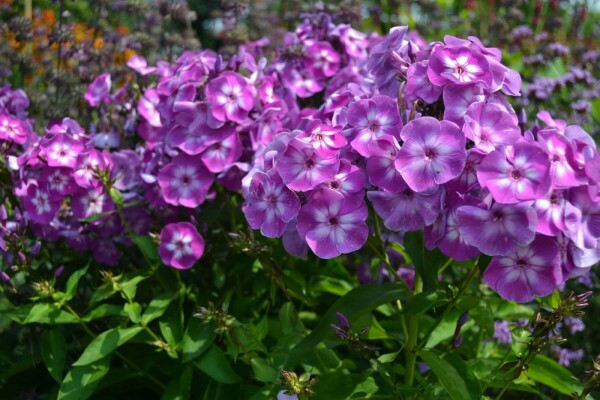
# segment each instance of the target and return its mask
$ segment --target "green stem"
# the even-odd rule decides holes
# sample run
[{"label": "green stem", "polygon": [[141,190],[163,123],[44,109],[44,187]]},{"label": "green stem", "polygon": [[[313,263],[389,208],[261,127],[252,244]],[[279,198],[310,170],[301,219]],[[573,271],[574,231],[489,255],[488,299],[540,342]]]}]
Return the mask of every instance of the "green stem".
[{"label": "green stem", "polygon": [[[418,328],[419,320],[419,315],[413,315],[409,317],[408,324],[408,335],[406,347],[405,385],[412,387],[414,382],[414,378],[417,355]],[[414,293],[415,295],[422,292],[423,286],[419,275],[415,273],[414,282]]]},{"label": "green stem", "polygon": [[443,312],[439,315],[434,323],[428,330],[419,344],[418,349],[422,348],[427,342],[429,338],[435,329],[447,315],[452,309],[458,301],[462,296],[469,286],[471,282],[479,270],[477,266],[473,266],[467,277],[465,282],[458,292],[456,296],[454,296],[450,302],[446,307]]}]

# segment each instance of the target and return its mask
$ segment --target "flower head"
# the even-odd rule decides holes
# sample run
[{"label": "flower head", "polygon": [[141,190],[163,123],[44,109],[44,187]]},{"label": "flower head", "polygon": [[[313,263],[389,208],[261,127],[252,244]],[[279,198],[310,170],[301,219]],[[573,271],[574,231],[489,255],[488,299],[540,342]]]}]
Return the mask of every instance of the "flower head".
[{"label": "flower head", "polygon": [[160,244],[158,248],[159,255],[165,264],[177,269],[189,269],[202,257],[205,245],[204,240],[194,225],[188,222],[170,223],[164,227],[160,234]]}]

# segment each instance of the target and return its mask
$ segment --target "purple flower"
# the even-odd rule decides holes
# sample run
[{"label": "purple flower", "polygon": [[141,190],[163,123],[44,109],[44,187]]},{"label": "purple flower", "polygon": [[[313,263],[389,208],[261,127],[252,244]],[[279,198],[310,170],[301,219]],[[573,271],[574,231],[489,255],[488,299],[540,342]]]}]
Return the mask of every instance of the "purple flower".
[{"label": "purple flower", "polygon": [[327,158],[336,156],[339,152],[339,150],[347,144],[347,140],[343,135],[340,128],[331,126],[324,124],[319,120],[313,120],[304,131],[295,137],[298,139],[310,143],[311,143],[320,156]]},{"label": "purple flower", "polygon": [[98,172],[107,168],[106,161],[101,153],[98,150],[90,149],[78,155],[75,166],[75,171],[73,175],[75,181],[80,187],[87,188],[101,185],[97,178]]},{"label": "purple flower", "polygon": [[177,269],[189,269],[202,257],[205,245],[204,240],[194,225],[188,222],[170,223],[164,227],[160,234],[160,244],[158,248],[159,255],[165,264]]},{"label": "purple flower", "polygon": [[552,178],[552,188],[566,188],[580,185],[584,182],[579,173],[575,170],[576,166],[574,150],[575,150],[574,143],[566,137],[554,129],[544,129],[537,132],[538,141],[540,145],[547,153],[551,162],[550,167],[550,175]]},{"label": "purple flower", "polygon": [[286,228],[287,223],[296,218],[301,205],[300,201],[294,192],[286,187],[276,171],[272,169],[267,172],[257,172],[253,174],[245,201],[245,206],[243,209],[249,224],[254,229],[260,229],[262,234],[267,237],[278,237],[282,236]]},{"label": "purple flower", "polygon": [[598,240],[600,237],[600,204],[592,199],[588,190],[585,186],[569,189],[566,195],[567,200],[564,211],[564,221],[566,226],[565,235],[571,239],[578,248],[582,249],[593,249],[598,247]]},{"label": "purple flower", "polygon": [[212,174],[207,170],[199,156],[191,156],[184,154],[180,154],[174,158],[171,162],[162,168],[158,174],[158,180],[164,199],[168,204],[175,205],[179,205],[190,208],[194,208],[203,203],[213,180]]},{"label": "purple flower", "polygon": [[47,224],[53,220],[60,207],[61,199],[52,197],[48,192],[41,189],[36,182],[30,181],[27,185],[21,198],[24,207],[30,220],[42,224]]},{"label": "purple flower", "polygon": [[60,168],[44,167],[39,181],[39,186],[48,190],[48,191],[53,198],[59,198],[61,199],[65,196],[72,194],[77,188],[73,176],[72,171],[67,168]]},{"label": "purple flower", "polygon": [[231,121],[241,123],[247,118],[249,112],[254,106],[255,89],[248,82],[246,78],[235,72],[226,71],[219,75],[219,77],[209,82],[206,88],[206,96],[208,101],[212,103],[212,115],[217,119],[221,121]]},{"label": "purple flower", "polygon": [[535,298],[550,295],[562,282],[562,274],[560,266],[560,259],[556,240],[539,234],[531,244],[519,247],[513,251],[505,255],[494,257],[484,273],[483,278],[486,283],[503,297],[508,300],[519,302],[528,302]]},{"label": "purple flower", "polygon": [[208,147],[221,141],[235,133],[235,128],[231,125],[227,123],[224,124],[214,120],[208,109],[201,110],[195,112],[195,117],[188,126],[174,125],[167,135],[168,141],[173,145],[189,155],[196,155],[201,153]]},{"label": "purple flower", "polygon": [[78,155],[83,151],[83,144],[77,140],[66,134],[60,133],[48,140],[43,140],[41,146],[40,146],[46,156],[47,164],[54,167],[63,167],[74,168],[75,166]]},{"label": "purple flower", "polygon": [[310,192],[309,199],[315,199],[323,194],[323,191],[332,190],[339,192],[344,196],[346,202],[351,202],[357,205],[364,201],[364,191],[366,180],[363,170],[346,160],[342,159],[340,163],[339,171],[329,180],[318,185],[316,189]]},{"label": "purple flower", "polygon": [[431,117],[422,117],[408,123],[402,130],[401,137],[405,141],[397,156],[396,164],[408,186],[416,192],[424,192],[433,190],[439,185],[458,177],[461,173],[465,164],[466,156],[464,135],[456,124],[448,121],[439,121]]},{"label": "purple flower", "polygon": [[406,84],[404,90],[407,100],[412,101],[420,99],[430,104],[436,103],[442,93],[442,88],[431,83],[427,74],[428,62],[426,59],[425,61],[418,62],[413,64],[408,68]]},{"label": "purple flower", "polygon": [[400,129],[402,125],[396,101],[386,96],[377,95],[372,98],[358,101],[351,106],[348,111],[348,123],[352,129],[353,139],[350,145],[360,154],[367,157],[370,155],[369,144],[374,140],[381,137],[386,134],[398,138]]},{"label": "purple flower", "polygon": [[219,142],[213,144],[206,149],[201,155],[201,159],[210,172],[219,173],[223,171],[227,166],[232,164],[240,158],[243,150],[241,141],[238,134],[234,132],[233,134]]},{"label": "purple flower", "polygon": [[584,354],[584,349],[579,349],[575,350],[567,349],[556,346],[552,348],[559,363],[559,364],[563,365],[568,368],[572,362],[578,362],[583,358]]},{"label": "purple flower", "polygon": [[28,130],[24,126],[21,120],[5,114],[0,114],[0,140],[10,141],[19,144],[23,144],[27,142],[28,136]]},{"label": "purple flower", "polygon": [[393,136],[385,135],[370,143],[369,150],[372,156],[367,159],[366,168],[367,174],[369,178],[369,182],[373,185],[390,192],[400,192],[406,189],[407,185],[396,165],[396,160],[400,147],[397,141]]},{"label": "purple flower", "polygon": [[340,160],[337,156],[326,158],[321,157],[311,144],[302,141],[298,139],[294,138],[289,143],[286,149],[276,162],[276,166],[280,175],[289,188],[298,191],[306,191],[314,188],[319,184],[332,178],[339,169]]},{"label": "purple flower", "polygon": [[333,48],[329,42],[316,42],[306,48],[306,51],[308,58],[306,65],[317,78],[326,78],[335,75],[339,68],[340,64],[340,56]]},{"label": "purple flower", "polygon": [[428,193],[418,193],[406,188],[403,192],[396,193],[381,191],[371,191],[367,193],[367,198],[371,201],[376,212],[384,221],[384,225],[389,229],[395,231],[415,231],[433,223],[438,217],[440,213],[443,189],[439,189]]},{"label": "purple flower", "polygon": [[506,205],[496,203],[488,210],[468,205],[457,208],[458,225],[459,230],[467,243],[478,248],[483,253],[489,255],[505,255],[515,251],[518,246],[526,246],[534,240],[537,220],[535,209],[524,204]]},{"label": "purple flower", "polygon": [[113,202],[101,187],[94,187],[87,189],[80,189],[71,197],[71,206],[74,216],[81,219],[87,218],[114,210],[115,206]]},{"label": "purple flower", "polygon": [[464,118],[463,133],[474,142],[476,147],[486,153],[490,152],[501,146],[509,146],[515,144],[521,137],[521,131],[511,116],[504,107],[494,103],[477,102],[470,105]]},{"label": "purple flower", "polygon": [[368,210],[365,204],[361,203],[358,207],[351,203],[346,202],[343,195],[332,190],[326,190],[321,197],[303,206],[298,215],[297,228],[300,236],[304,238],[311,249],[318,257],[326,259],[332,258],[342,254],[350,253],[359,250],[367,240],[368,228],[365,222],[368,215]]},{"label": "purple flower", "polygon": [[88,87],[85,93],[84,97],[90,105],[90,106],[95,107],[99,106],[102,102],[106,103],[109,101],[109,97],[111,86],[111,78],[110,74],[106,73],[98,76],[94,80]]},{"label": "purple flower", "polygon": [[479,187],[479,183],[477,177],[477,171],[481,162],[486,155],[476,148],[472,148],[467,151],[467,155],[464,168],[460,176],[444,185],[448,191],[456,191],[460,193],[467,193],[477,187]]},{"label": "purple flower", "polygon": [[539,146],[521,141],[514,145],[512,157],[501,151],[495,150],[488,154],[480,164],[477,174],[481,186],[489,190],[496,201],[507,204],[527,200],[534,200],[544,197],[550,190],[552,182],[550,175],[550,162],[546,153]]},{"label": "purple flower", "polygon": [[434,51],[429,60],[427,74],[431,82],[438,86],[443,86],[450,83],[467,84],[477,82],[481,82],[487,87],[492,86],[492,76],[488,62],[485,56],[475,49],[464,47],[451,47],[445,46]]},{"label": "purple flower", "polygon": [[505,344],[512,344],[512,336],[508,321],[494,321],[494,333],[493,337],[497,340],[498,343]]},{"label": "purple flower", "polygon": [[564,232],[566,228],[564,217],[564,215],[566,204],[563,191],[553,191],[544,197],[535,201],[533,205],[538,217],[537,228],[536,227],[537,232],[550,236],[555,236],[561,232]]},{"label": "purple flower", "polygon": [[484,101],[486,97],[483,93],[483,89],[481,84],[472,84],[468,85],[454,84],[447,84],[443,90],[443,99],[445,108],[444,113],[444,119],[451,121],[462,127],[464,121],[464,117],[470,105],[476,102]]}]

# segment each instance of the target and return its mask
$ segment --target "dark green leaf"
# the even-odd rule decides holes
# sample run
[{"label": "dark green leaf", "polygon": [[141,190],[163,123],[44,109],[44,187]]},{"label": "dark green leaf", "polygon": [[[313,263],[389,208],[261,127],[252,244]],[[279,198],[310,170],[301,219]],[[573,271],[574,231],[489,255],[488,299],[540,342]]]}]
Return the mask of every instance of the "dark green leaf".
[{"label": "dark green leaf", "polygon": [[110,357],[105,357],[91,364],[83,366],[77,366],[71,369],[63,381],[59,390],[58,400],[84,400],[90,397],[94,392],[99,382],[108,372],[110,364]]},{"label": "dark green leaf", "polygon": [[297,315],[293,305],[291,302],[288,302],[283,304],[280,310],[279,314],[279,318],[281,329],[284,334],[289,334],[294,332],[297,322]]},{"label": "dark green leaf", "polygon": [[356,319],[381,305],[398,300],[406,296],[407,292],[403,285],[396,283],[386,283],[379,285],[363,285],[356,288],[349,292],[344,296],[337,300],[325,314],[319,323],[311,333],[296,346],[291,350],[289,362],[291,362],[293,357],[299,355],[315,346],[327,336],[334,334],[329,324],[336,323],[336,312],[340,312],[344,314],[351,320]]},{"label": "dark green leaf", "polygon": [[193,370],[190,364],[188,364],[183,367],[183,371],[179,373],[174,374],[174,378],[169,384],[167,388],[163,394],[160,400],[185,400],[190,398],[191,383],[193,376]]},{"label": "dark green leaf", "polygon": [[194,362],[194,365],[203,372],[218,382],[228,384],[236,383],[240,381],[239,377],[231,367],[224,354],[216,345],[213,345],[203,356]]},{"label": "dark green leaf", "polygon": [[436,291],[438,280],[438,271],[440,266],[444,263],[447,258],[437,249],[429,251],[424,247],[423,238],[423,233],[419,231],[417,232],[410,232],[405,235],[404,240],[404,246],[406,251],[410,257],[415,267],[415,272],[422,278],[423,284],[423,290],[426,294]]},{"label": "dark green leaf", "polygon": [[123,308],[124,311],[132,322],[136,324],[140,322],[141,318],[141,314],[142,308],[140,304],[136,302],[132,302],[134,303],[126,303]]},{"label": "dark green leaf", "polygon": [[75,296],[80,279],[86,274],[89,266],[89,262],[86,267],[74,272],[68,279],[66,285],[66,290],[64,300],[67,301],[71,300]]},{"label": "dark green leaf", "polygon": [[480,400],[482,396],[482,392],[481,387],[474,374],[469,369],[465,362],[457,355],[453,353],[447,353],[441,356],[430,350],[426,349],[419,350],[420,357],[425,361],[452,399],[457,400]]},{"label": "dark green leaf", "polygon": [[73,365],[78,366],[87,365],[105,357],[113,352],[117,348],[131,339],[144,328],[137,326],[136,327],[124,328],[113,328],[101,333],[89,344],[80,357]]},{"label": "dark green leaf", "polygon": [[41,346],[42,356],[49,372],[54,379],[59,383],[61,383],[63,378],[62,374],[63,372],[66,356],[66,342],[64,336],[56,329],[51,329],[43,332],[41,336]]},{"label": "dark green leaf", "polygon": [[83,321],[88,322],[95,319],[100,318],[112,316],[127,316],[123,309],[123,306],[110,304],[102,304],[97,307],[89,312],[84,316],[82,318]]},{"label": "dark green leaf", "polygon": [[158,253],[157,246],[152,240],[149,236],[134,236],[132,239],[139,249],[147,258],[151,260],[156,261],[160,259]]},{"label": "dark green leaf", "polygon": [[33,306],[23,323],[61,324],[73,323],[77,323],[78,319],[70,313],[61,309],[58,305],[46,303],[38,304]]},{"label": "dark green leaf", "polygon": [[213,326],[210,324],[204,324],[197,318],[192,318],[189,323],[184,335],[182,348],[183,358],[183,362],[188,362],[202,355],[213,343],[216,337]]},{"label": "dark green leaf", "polygon": [[537,355],[528,366],[527,373],[530,378],[537,382],[547,386],[563,394],[568,395],[574,392],[581,393],[583,388],[581,384],[576,378],[572,376],[569,370],[552,359],[543,355]]},{"label": "dark green leaf", "polygon": [[266,363],[266,361],[258,357],[254,357],[250,361],[255,377],[258,381],[275,383],[278,381],[279,375],[277,371],[272,367]]},{"label": "dark green leaf", "polygon": [[175,347],[183,338],[183,319],[181,315],[179,307],[175,307],[172,303],[165,315],[159,321],[159,326],[161,333],[165,339],[171,346]]},{"label": "dark green leaf", "polygon": [[145,311],[142,317],[142,324],[146,325],[153,320],[162,316],[170,304],[176,297],[176,292],[166,292],[168,293],[163,293],[151,301]]},{"label": "dark green leaf", "polygon": [[483,332],[485,337],[492,337],[494,333],[494,321],[491,310],[489,308],[486,303],[482,303],[481,305],[470,311],[470,316],[475,320],[477,324]]},{"label": "dark green leaf", "polygon": [[324,374],[318,378],[319,380],[314,387],[315,395],[315,400],[343,400],[350,399],[353,393],[357,392],[362,388],[361,386],[369,377],[372,371],[366,371],[361,374],[345,374],[341,370],[333,373]]},{"label": "dark green leaf", "polygon": [[437,290],[439,291],[427,293],[423,292],[413,296],[409,302],[403,310],[404,313],[411,315],[419,315],[424,313],[430,309],[443,303],[447,301],[447,297],[445,291]]}]

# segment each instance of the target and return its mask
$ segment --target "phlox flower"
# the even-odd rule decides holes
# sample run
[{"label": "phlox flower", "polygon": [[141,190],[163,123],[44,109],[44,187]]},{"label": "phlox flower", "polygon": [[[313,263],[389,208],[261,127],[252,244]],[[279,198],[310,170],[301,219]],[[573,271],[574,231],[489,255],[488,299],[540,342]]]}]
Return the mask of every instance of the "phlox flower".
[{"label": "phlox flower", "polygon": [[81,142],[64,133],[60,133],[47,140],[43,140],[40,146],[46,156],[47,164],[53,167],[61,167],[74,168],[75,166],[78,155],[82,152],[84,147]]},{"label": "phlox flower", "polygon": [[254,106],[255,89],[248,82],[246,78],[235,72],[227,71],[220,74],[217,78],[210,81],[206,88],[206,97],[208,101],[212,103],[212,115],[217,119],[221,121],[231,121],[241,123],[247,118],[249,112]]},{"label": "phlox flower", "polygon": [[368,214],[368,210],[365,204],[361,202],[358,206],[346,202],[343,195],[332,190],[327,190],[317,199],[304,205],[298,214],[297,227],[300,236],[304,238],[311,249],[318,257],[327,259],[359,250],[367,240],[368,232],[366,221]]},{"label": "phlox flower", "polygon": [[341,131],[340,127],[334,127],[324,124],[319,120],[315,120],[310,122],[306,129],[303,132],[296,136],[296,138],[312,144],[313,146],[322,157],[329,158],[335,156],[339,151],[343,147],[348,143]]},{"label": "phlox flower", "polygon": [[101,103],[109,101],[109,96],[112,83],[111,81],[111,77],[109,73],[104,73],[95,78],[93,82],[89,85],[85,93],[84,97],[89,104],[93,107],[98,107]]},{"label": "phlox flower", "polygon": [[395,138],[389,135],[385,135],[380,138],[373,141],[369,146],[371,155],[367,160],[366,165],[366,171],[371,184],[387,191],[394,192],[400,192],[406,189],[407,186],[400,172],[396,167],[396,161],[400,146]]},{"label": "phlox flower", "polygon": [[89,149],[79,154],[76,160],[75,169],[73,176],[76,183],[83,188],[88,188],[101,185],[97,178],[97,173],[99,170],[103,170],[107,168],[107,163],[100,151],[93,149]]},{"label": "phlox flower", "polygon": [[306,65],[306,67],[310,69],[317,78],[326,78],[335,75],[339,68],[340,64],[340,56],[333,48],[331,44],[327,42],[322,41],[320,42],[315,42],[307,47],[306,51],[308,58]]},{"label": "phlox flower", "polygon": [[537,132],[538,141],[540,145],[547,153],[551,162],[550,165],[550,175],[552,178],[552,188],[566,188],[581,185],[584,181],[579,173],[575,168],[575,144],[565,136],[559,133],[554,129],[544,129]]},{"label": "phlox flower", "polygon": [[72,171],[67,168],[61,168],[43,167],[39,182],[39,186],[46,189],[52,197],[62,199],[64,196],[72,194],[78,188],[74,180]]},{"label": "phlox flower", "polygon": [[558,190],[554,190],[542,198],[535,201],[533,205],[538,217],[537,226],[537,232],[550,236],[555,236],[561,232],[564,232],[566,228],[564,216],[566,205],[566,201],[564,197],[564,191]]},{"label": "phlox flower", "polygon": [[492,76],[487,59],[480,52],[475,49],[464,47],[451,47],[445,46],[434,51],[429,60],[427,74],[431,82],[438,86],[443,86],[450,83],[467,84],[477,82],[481,82],[487,87],[492,86]]},{"label": "phlox flower", "polygon": [[203,255],[205,244],[204,240],[194,225],[188,222],[180,222],[176,223],[171,223],[167,225],[161,230],[160,237],[160,244],[158,248],[159,255],[165,264],[177,269],[190,269]]},{"label": "phlox flower", "polygon": [[61,199],[51,196],[49,192],[39,187],[36,181],[29,181],[24,191],[23,196],[20,198],[27,213],[29,219],[40,224],[49,224],[54,218],[60,207]]},{"label": "phlox flower", "polygon": [[463,133],[474,142],[476,147],[486,153],[488,153],[500,146],[509,146],[515,144],[521,137],[521,132],[519,127],[505,108],[495,103],[477,102],[470,105],[464,118]]},{"label": "phlox flower", "polygon": [[556,241],[546,236],[538,235],[533,242],[528,245],[518,247],[505,255],[494,257],[484,273],[483,278],[485,282],[507,300],[519,302],[528,302],[535,298],[550,295],[562,282],[562,272],[560,266],[560,258]]},{"label": "phlox flower", "polygon": [[91,217],[98,214],[105,213],[114,210],[115,206],[113,202],[106,192],[105,193],[102,187],[94,187],[87,189],[81,189],[74,193],[71,200],[71,207],[75,217],[82,219]]},{"label": "phlox flower", "polygon": [[164,200],[169,204],[174,205],[179,205],[190,208],[194,208],[203,203],[213,180],[212,174],[207,170],[199,156],[190,156],[186,154],[180,154],[172,159],[172,161],[161,169],[157,176]]},{"label": "phlox flower", "polygon": [[386,134],[398,138],[399,136],[399,129],[402,128],[402,122],[399,114],[397,102],[389,97],[380,95],[377,95],[371,98],[358,101],[349,107],[348,112],[348,123],[352,130],[353,139],[351,145],[358,153],[366,157],[370,156],[369,145],[373,140],[381,137]]},{"label": "phlox flower", "polygon": [[323,191],[333,190],[343,195],[347,203],[357,204],[364,202],[364,190],[366,182],[365,174],[362,169],[350,163],[349,161],[342,159],[340,163],[339,171],[329,180],[324,182],[317,186],[317,188],[311,191],[309,195],[310,199],[313,200],[323,195]]},{"label": "phlox flower", "polygon": [[423,61],[414,63],[408,68],[407,74],[406,85],[404,89],[404,93],[409,101],[420,99],[430,104],[436,103],[442,93],[442,88],[431,83],[427,74],[428,60]]},{"label": "phlox flower", "polygon": [[444,119],[451,121],[462,127],[464,121],[464,117],[470,105],[476,102],[480,102],[486,100],[482,85],[479,82],[467,85],[457,84],[448,84],[443,89],[444,115]]},{"label": "phlox flower", "polygon": [[300,208],[300,201],[293,191],[287,188],[275,170],[272,169],[267,172],[257,172],[253,174],[247,194],[245,197],[245,204],[243,209],[249,224],[254,229],[260,229],[262,234],[267,237],[278,237],[282,236],[286,228],[288,222],[296,217]]},{"label": "phlox flower", "polygon": [[537,145],[521,141],[514,145],[512,155],[508,155],[504,152],[497,150],[492,151],[482,160],[477,173],[478,179],[481,186],[488,189],[496,201],[507,204],[528,200],[534,200],[544,197],[550,190],[552,182],[550,175],[550,162],[546,153]]},{"label": "phlox flower", "polygon": [[598,248],[598,241],[600,238],[600,203],[595,201],[591,198],[588,189],[584,186],[572,188],[567,191],[565,197],[567,201],[564,210],[564,218],[566,229],[564,232],[566,236],[570,238],[576,246],[582,249],[589,249]]},{"label": "phlox flower", "polygon": [[505,255],[515,251],[518,246],[526,246],[534,240],[537,223],[537,216],[534,209],[526,204],[506,205],[495,202],[489,209],[481,208],[477,206],[466,205],[458,207],[457,212],[459,232],[467,243],[478,248],[483,253],[489,255]]},{"label": "phlox flower", "polygon": [[219,142],[213,144],[203,151],[200,158],[204,163],[208,170],[214,173],[221,173],[227,166],[232,164],[238,160],[242,154],[243,148],[238,134],[234,132],[233,134]]},{"label": "phlox flower", "polygon": [[23,124],[21,120],[6,114],[0,114],[0,140],[10,141],[19,144],[23,144],[27,142],[28,136],[28,131]]},{"label": "phlox flower", "polygon": [[313,145],[302,141],[294,137],[289,143],[286,149],[276,161],[276,166],[279,173],[286,185],[292,189],[298,191],[306,191],[315,188],[317,185],[330,179],[335,175],[339,168],[340,161],[338,156],[324,158],[319,155],[318,151],[314,149]]},{"label": "phlox flower", "polygon": [[402,130],[401,135],[404,143],[397,155],[396,164],[408,186],[416,192],[432,191],[439,185],[458,177],[461,173],[465,164],[466,157],[465,144],[465,136],[457,125],[448,121],[439,121],[431,117],[421,117],[408,123]]}]

